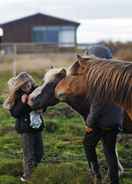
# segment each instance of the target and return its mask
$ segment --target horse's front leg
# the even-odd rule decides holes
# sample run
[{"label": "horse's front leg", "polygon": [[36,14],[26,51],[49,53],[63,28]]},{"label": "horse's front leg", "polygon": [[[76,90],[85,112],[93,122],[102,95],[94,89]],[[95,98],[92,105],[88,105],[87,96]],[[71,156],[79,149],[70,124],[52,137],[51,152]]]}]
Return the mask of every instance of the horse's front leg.
[{"label": "horse's front leg", "polygon": [[98,162],[97,157],[96,150],[96,146],[99,140],[100,140],[100,136],[97,132],[93,131],[94,132],[88,133],[85,134],[84,143],[84,147],[85,151],[89,166],[92,177],[93,184],[94,183],[101,183],[99,184],[103,183],[101,181],[101,176]]}]

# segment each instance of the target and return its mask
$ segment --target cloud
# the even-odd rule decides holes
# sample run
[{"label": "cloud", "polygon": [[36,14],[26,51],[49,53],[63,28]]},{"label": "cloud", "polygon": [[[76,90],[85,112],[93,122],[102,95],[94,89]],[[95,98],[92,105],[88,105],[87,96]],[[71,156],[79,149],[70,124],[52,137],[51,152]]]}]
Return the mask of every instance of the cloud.
[{"label": "cloud", "polygon": [[81,19],[85,20],[80,27],[78,31],[78,40],[82,42],[93,42],[98,41],[104,39],[110,39],[127,40],[131,39],[132,27],[132,19],[123,19],[126,18],[132,17],[132,13],[131,9],[132,5],[132,0],[113,0],[109,1],[103,0],[50,0],[7,0],[5,1],[0,1],[0,10],[1,14],[0,19],[0,23],[5,22],[26,16],[32,14],[39,12],[55,16],[78,21]]},{"label": "cloud", "polygon": [[[113,0],[109,1],[103,0],[74,0],[36,0],[38,1],[30,0],[7,0],[5,1],[0,1],[0,10],[1,14],[0,18],[0,22],[3,22],[7,20],[11,20],[11,19],[20,17],[28,15],[34,13],[40,12],[57,16],[70,19],[79,19],[98,18],[102,18],[123,17],[132,17],[132,13],[131,9],[132,5],[132,1],[130,0]],[[7,13],[7,9],[9,12],[11,13]]]},{"label": "cloud", "polygon": [[117,18],[115,19],[105,19],[87,20],[80,20],[81,24],[82,23],[79,29],[78,30],[78,42],[87,43],[94,42],[98,42],[103,40],[124,41],[122,42],[128,41],[132,41],[131,32],[132,34],[132,18],[127,19]]}]

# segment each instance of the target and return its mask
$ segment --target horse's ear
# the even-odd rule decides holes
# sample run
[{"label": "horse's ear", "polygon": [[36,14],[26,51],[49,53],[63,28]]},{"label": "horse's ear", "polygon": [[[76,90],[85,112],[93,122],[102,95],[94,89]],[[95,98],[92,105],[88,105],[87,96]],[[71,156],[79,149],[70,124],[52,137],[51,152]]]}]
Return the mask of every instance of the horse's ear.
[{"label": "horse's ear", "polygon": [[60,74],[64,76],[66,76],[66,69],[63,68],[59,73]]},{"label": "horse's ear", "polygon": [[83,61],[82,56],[78,55],[77,56],[77,57],[79,65],[81,65]]},{"label": "horse's ear", "polygon": [[78,53],[77,55],[77,59],[80,60],[81,58],[81,57]]}]

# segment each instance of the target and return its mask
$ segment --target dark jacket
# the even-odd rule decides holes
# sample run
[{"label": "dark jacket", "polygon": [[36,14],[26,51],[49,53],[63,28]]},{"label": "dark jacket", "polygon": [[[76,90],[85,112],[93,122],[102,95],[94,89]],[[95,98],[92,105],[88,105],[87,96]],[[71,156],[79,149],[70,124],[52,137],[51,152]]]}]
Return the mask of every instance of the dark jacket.
[{"label": "dark jacket", "polygon": [[[30,116],[31,108],[26,104],[22,103],[21,98],[21,96],[25,93],[20,90],[18,92],[17,90],[16,97],[17,95],[16,100],[14,105],[11,109],[10,112],[12,116],[16,118],[16,122],[15,127],[17,132],[20,133],[32,133],[30,132],[34,133],[40,131],[42,131],[44,127],[44,123],[43,122],[42,124],[40,128],[36,129],[31,128],[30,125]],[[42,118],[42,123],[43,121],[43,120]]]},{"label": "dark jacket", "polygon": [[122,128],[123,118],[123,113],[122,109],[117,106],[116,106],[112,104],[100,104],[95,102],[94,101],[90,107],[90,111],[88,115],[86,123],[88,127],[93,128],[97,128],[109,130],[110,129],[120,129]]},{"label": "dark jacket", "polygon": [[95,46],[88,47],[90,48],[87,50],[87,53],[90,55],[95,55],[97,57],[101,58],[112,59],[112,54],[111,50],[107,47],[105,46],[97,45]]}]

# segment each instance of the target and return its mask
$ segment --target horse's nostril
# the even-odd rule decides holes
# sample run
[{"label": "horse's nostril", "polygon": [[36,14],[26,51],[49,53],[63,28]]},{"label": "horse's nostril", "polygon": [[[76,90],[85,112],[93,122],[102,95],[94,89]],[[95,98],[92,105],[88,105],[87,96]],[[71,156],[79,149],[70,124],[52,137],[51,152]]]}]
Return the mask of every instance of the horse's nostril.
[{"label": "horse's nostril", "polygon": [[35,100],[35,97],[33,97],[29,96],[28,101],[28,105],[32,106]]},{"label": "horse's nostril", "polygon": [[33,103],[35,101],[35,97],[32,97],[31,100]]}]

